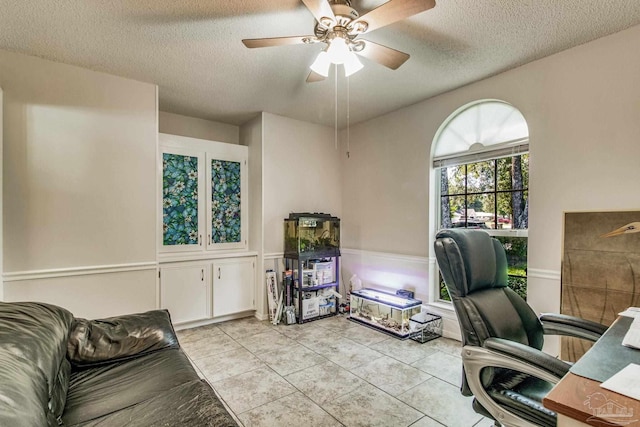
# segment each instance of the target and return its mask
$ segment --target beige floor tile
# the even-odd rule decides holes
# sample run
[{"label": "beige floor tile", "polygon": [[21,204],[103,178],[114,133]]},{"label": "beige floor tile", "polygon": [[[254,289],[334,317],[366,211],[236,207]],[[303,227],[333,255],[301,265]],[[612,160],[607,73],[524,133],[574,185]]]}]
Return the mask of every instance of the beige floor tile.
[{"label": "beige floor tile", "polygon": [[271,329],[273,325],[267,321],[259,321],[254,316],[220,323],[217,324],[220,329],[234,339],[244,338],[264,332]]},{"label": "beige floor tile", "polygon": [[296,389],[292,386],[280,376],[267,367],[263,367],[248,372],[218,381],[211,382],[211,384],[233,411],[237,414],[242,414],[242,413],[296,392]]},{"label": "beige floor tile", "polygon": [[279,399],[243,413],[239,417],[245,427],[297,427],[301,426],[308,427],[338,427],[343,426],[338,421],[309,399],[299,392],[296,392]]},{"label": "beige floor tile", "polygon": [[224,379],[242,374],[265,366],[263,362],[244,348],[241,348],[203,358],[195,361],[197,366],[207,379],[211,383]]},{"label": "beige floor tile", "polygon": [[349,320],[348,315],[344,314],[322,319],[313,323],[317,323],[319,327],[330,330],[338,332],[347,330],[359,326],[353,322]]},{"label": "beige floor tile", "polygon": [[367,364],[351,369],[352,373],[393,396],[397,396],[432,377],[416,368],[396,360],[387,356],[384,356]]},{"label": "beige floor tile", "polygon": [[494,420],[490,419],[491,418],[482,417],[482,418],[479,422],[474,425],[474,427],[494,427],[495,423]]},{"label": "beige floor tile", "polygon": [[443,424],[439,423],[431,418],[427,416],[425,416],[409,427],[444,427]]},{"label": "beige floor tile", "polygon": [[272,329],[292,339],[296,340],[302,338],[311,334],[317,333],[320,335],[328,335],[325,329],[315,325],[315,322],[307,322],[309,323],[287,325],[282,323],[272,327]]},{"label": "beige floor tile", "polygon": [[411,364],[413,366],[431,375],[448,382],[457,387],[461,386],[462,376],[462,359],[453,355],[437,351],[432,354],[421,359]]},{"label": "beige floor tile", "polygon": [[457,385],[461,375],[460,342],[442,338],[424,344],[394,338],[348,320],[347,316],[341,315],[302,324],[276,325],[250,317],[177,332],[181,344],[195,365],[197,371],[210,382],[234,417],[247,427],[316,426],[343,426],[490,427],[492,423],[472,412],[470,399],[461,396]]},{"label": "beige floor tile", "polygon": [[424,414],[411,407],[371,385],[366,385],[355,390],[347,395],[334,399],[322,407],[347,427],[407,427],[424,416]]},{"label": "beige floor tile", "polygon": [[483,417],[472,410],[472,398],[463,396],[460,393],[459,388],[439,379],[434,377],[398,396],[398,399],[417,409],[432,418],[448,427],[471,427]]},{"label": "beige floor tile", "polygon": [[237,342],[222,332],[218,334],[199,336],[198,339],[192,338],[181,344],[182,347],[189,357],[195,361],[210,356],[241,348],[242,348]]},{"label": "beige floor tile", "polygon": [[335,364],[331,362],[326,362],[302,370],[286,376],[284,378],[304,394],[318,404],[322,405],[328,401],[334,399],[338,396],[347,395],[358,388],[366,385],[366,382]]},{"label": "beige floor tile", "polygon": [[289,348],[297,343],[295,341],[272,329],[268,329],[260,333],[246,337],[237,338],[236,341],[251,352],[255,354],[269,352]]},{"label": "beige floor tile", "polygon": [[390,337],[386,333],[380,332],[368,327],[360,325],[355,325],[354,327],[345,329],[337,332],[342,336],[350,339],[358,343],[366,346],[370,346],[377,343],[387,340]]},{"label": "beige floor tile", "polygon": [[432,348],[440,351],[446,353],[459,357],[461,357],[462,345],[460,341],[442,337],[441,337],[422,344],[428,348]]},{"label": "beige floor tile", "polygon": [[410,364],[435,353],[436,351],[433,347],[429,347],[412,340],[401,340],[394,338],[389,338],[385,340],[370,346],[374,350],[398,360],[404,363]]},{"label": "beige floor tile", "polygon": [[312,350],[323,356],[342,367],[346,369],[351,369],[370,362],[384,355],[363,345],[357,343],[345,337],[334,337],[333,339],[320,342],[310,346]]},{"label": "beige floor tile", "polygon": [[201,338],[218,334],[220,334],[223,332],[215,325],[208,325],[204,326],[176,331],[176,334],[180,343],[181,344],[192,341],[201,339]]},{"label": "beige floor tile", "polygon": [[327,362],[327,359],[299,344],[296,344],[265,353],[254,354],[279,374],[283,376],[302,370],[315,365]]}]

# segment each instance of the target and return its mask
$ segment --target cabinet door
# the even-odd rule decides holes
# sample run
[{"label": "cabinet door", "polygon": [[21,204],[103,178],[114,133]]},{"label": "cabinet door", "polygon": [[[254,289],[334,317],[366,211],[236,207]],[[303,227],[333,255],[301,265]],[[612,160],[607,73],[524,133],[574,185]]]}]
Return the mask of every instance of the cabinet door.
[{"label": "cabinet door", "polygon": [[211,250],[230,249],[247,249],[248,198],[247,161],[246,151],[238,152],[234,146],[227,150],[221,150],[217,153],[207,153],[206,157],[207,179],[207,202],[206,206],[207,216],[207,249]]},{"label": "cabinet door", "polygon": [[202,196],[205,192],[203,187],[204,173],[204,155],[200,153],[176,148],[161,147],[160,151],[161,187],[161,210],[161,217],[159,222],[162,226],[160,230],[160,250],[164,252],[179,251],[197,251],[203,249],[204,214],[204,200]]},{"label": "cabinet door", "polygon": [[210,318],[210,293],[210,263],[195,264],[161,267],[160,272],[160,306],[169,310],[173,323],[180,323]]},{"label": "cabinet door", "polygon": [[219,260],[213,263],[213,316],[219,316],[241,312],[254,309],[255,268],[255,257],[247,257],[245,258],[239,258]]}]

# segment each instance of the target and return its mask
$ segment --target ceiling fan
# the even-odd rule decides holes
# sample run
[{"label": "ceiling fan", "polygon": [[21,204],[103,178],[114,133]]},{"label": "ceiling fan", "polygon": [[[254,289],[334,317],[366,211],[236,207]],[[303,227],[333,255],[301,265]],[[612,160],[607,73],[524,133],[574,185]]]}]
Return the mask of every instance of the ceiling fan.
[{"label": "ceiling fan", "polygon": [[255,48],[299,44],[325,43],[327,46],[321,51],[311,67],[307,82],[321,81],[328,76],[331,64],[343,64],[347,76],[359,71],[363,66],[356,54],[395,70],[409,58],[409,54],[360,38],[359,36],[432,8],[435,6],[435,0],[390,0],[362,16],[352,7],[351,0],[301,0],[316,19],[314,35],[250,39],[241,40],[247,48]]}]

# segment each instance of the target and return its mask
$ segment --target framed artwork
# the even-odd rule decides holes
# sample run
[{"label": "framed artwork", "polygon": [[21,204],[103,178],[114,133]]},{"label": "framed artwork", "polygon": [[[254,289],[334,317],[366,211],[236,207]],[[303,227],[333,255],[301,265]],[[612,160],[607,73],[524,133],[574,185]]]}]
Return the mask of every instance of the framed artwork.
[{"label": "framed artwork", "polygon": [[[577,212],[565,213],[564,224],[563,256],[561,282],[561,313],[575,316],[609,325],[617,318],[618,313],[631,306],[640,306],[640,211],[614,211],[610,212]],[[561,356],[564,360],[575,361],[590,348],[591,344],[583,340],[562,337]]]}]

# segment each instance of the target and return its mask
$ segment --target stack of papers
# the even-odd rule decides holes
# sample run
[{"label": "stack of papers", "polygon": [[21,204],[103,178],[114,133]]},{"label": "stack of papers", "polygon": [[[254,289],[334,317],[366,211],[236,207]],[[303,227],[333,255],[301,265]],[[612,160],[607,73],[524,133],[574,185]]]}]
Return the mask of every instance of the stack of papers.
[{"label": "stack of papers", "polygon": [[640,349],[640,316],[635,317],[630,326],[622,341],[622,345],[633,348]]},{"label": "stack of papers", "polygon": [[640,307],[629,307],[629,308],[622,312],[618,313],[618,315],[622,316],[635,318],[636,317],[640,316]]},{"label": "stack of papers", "polygon": [[634,364],[632,363],[627,366],[609,379],[601,384],[601,387],[630,397],[637,400],[640,400],[640,365]]}]

